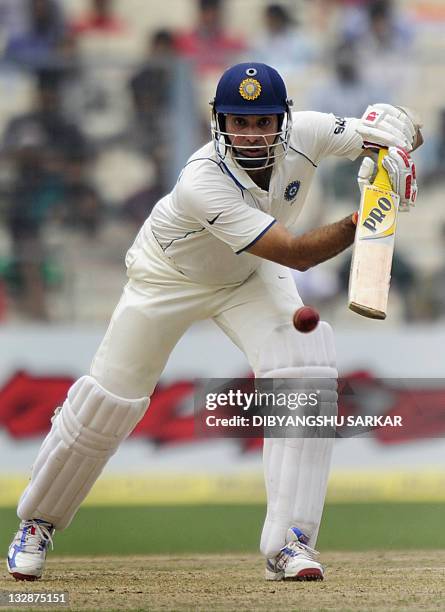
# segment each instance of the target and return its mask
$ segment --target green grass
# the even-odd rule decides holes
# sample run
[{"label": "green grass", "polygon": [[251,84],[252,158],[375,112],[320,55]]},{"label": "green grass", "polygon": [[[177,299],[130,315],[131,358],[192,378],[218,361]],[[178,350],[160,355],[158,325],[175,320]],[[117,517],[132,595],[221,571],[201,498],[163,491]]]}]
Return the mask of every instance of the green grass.
[{"label": "green grass", "polygon": [[[68,530],[56,535],[56,554],[69,555],[171,554],[178,553],[253,552],[258,550],[259,537],[264,515],[264,507],[259,505],[197,506],[185,506],[121,507],[84,507],[78,514]],[[445,504],[403,503],[380,504],[376,503],[330,504],[325,509],[323,522],[317,547],[321,550],[349,550],[362,551],[380,549],[434,549],[445,548],[445,531],[443,527]],[[18,524],[14,509],[0,508],[0,548],[6,552],[11,536]]]}]

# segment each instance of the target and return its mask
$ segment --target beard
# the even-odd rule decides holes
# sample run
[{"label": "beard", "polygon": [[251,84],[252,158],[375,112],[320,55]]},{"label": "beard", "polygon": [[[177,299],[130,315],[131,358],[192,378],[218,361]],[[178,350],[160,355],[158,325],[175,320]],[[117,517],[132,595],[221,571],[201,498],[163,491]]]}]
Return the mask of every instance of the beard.
[{"label": "beard", "polygon": [[268,166],[274,161],[274,157],[272,154],[268,154],[269,148],[264,147],[264,153],[257,157],[244,155],[242,152],[234,147],[232,152],[232,156],[241,167],[245,169],[255,170],[260,170]]}]

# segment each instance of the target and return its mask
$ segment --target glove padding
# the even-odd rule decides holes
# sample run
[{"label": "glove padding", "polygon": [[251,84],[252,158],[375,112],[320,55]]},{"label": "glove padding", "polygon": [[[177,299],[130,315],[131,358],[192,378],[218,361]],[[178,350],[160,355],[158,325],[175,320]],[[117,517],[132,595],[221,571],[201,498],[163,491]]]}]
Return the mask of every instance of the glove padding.
[{"label": "glove padding", "polygon": [[[414,206],[418,191],[417,186],[415,165],[408,153],[402,149],[395,147],[390,147],[382,162],[383,166],[388,173],[393,191],[400,196],[399,210],[408,210],[410,206]],[[371,184],[371,179],[375,171],[376,163],[369,157],[365,157],[359,169],[357,180],[362,193],[364,186]]]},{"label": "glove padding", "polygon": [[356,129],[362,138],[364,146],[372,148],[395,146],[404,149],[408,152],[412,150],[418,139],[418,135],[420,124],[412,112],[402,108],[383,103],[370,105],[360,119]]}]

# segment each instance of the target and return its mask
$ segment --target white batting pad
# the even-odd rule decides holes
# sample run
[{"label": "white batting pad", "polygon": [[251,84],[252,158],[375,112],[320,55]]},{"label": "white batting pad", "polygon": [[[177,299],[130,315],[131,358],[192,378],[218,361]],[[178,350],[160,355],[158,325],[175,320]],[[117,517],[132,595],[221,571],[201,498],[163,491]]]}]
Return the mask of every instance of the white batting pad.
[{"label": "white batting pad", "polygon": [[[267,496],[267,513],[261,539],[261,552],[268,558],[273,558],[286,543],[286,534],[289,527],[296,526],[308,536],[310,546],[315,547],[323,509],[334,441],[334,437],[306,438],[290,438],[265,438],[263,458]],[[265,378],[295,378],[295,388],[311,386],[307,379],[318,379],[316,386],[320,389],[319,414],[337,415],[337,371],[335,365],[335,352],[332,328],[327,323],[321,322],[315,331],[308,334],[299,334],[289,328],[285,334],[286,342],[272,345],[269,338],[263,357],[261,376]],[[320,385],[320,379],[325,379],[325,384]]]},{"label": "white batting pad", "polygon": [[50,522],[59,530],[65,529],[70,523],[80,505],[99,476],[108,460],[115,452],[120,444],[130,433],[145,413],[149,400],[147,396],[137,399],[125,399],[108,392],[91,376],[83,376],[70,389],[66,400],[54,418],[52,427],[40,449],[32,470],[31,480],[20,500],[17,513],[21,519],[41,518]]}]

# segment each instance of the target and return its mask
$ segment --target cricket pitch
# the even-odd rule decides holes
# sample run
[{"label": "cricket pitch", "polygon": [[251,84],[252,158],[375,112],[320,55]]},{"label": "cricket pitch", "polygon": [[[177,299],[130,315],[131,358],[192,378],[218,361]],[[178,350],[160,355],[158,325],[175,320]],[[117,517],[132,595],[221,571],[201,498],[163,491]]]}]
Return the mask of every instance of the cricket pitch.
[{"label": "cricket pitch", "polygon": [[[443,610],[445,598],[445,550],[433,551],[413,551],[336,552],[323,554],[322,561],[327,569],[325,582],[266,582],[263,577],[263,562],[260,555],[245,554],[114,557],[50,557],[44,579],[33,583],[14,582],[4,571],[0,578],[0,591],[69,592],[70,607],[52,606],[51,610],[90,610],[209,611],[306,611],[339,610],[362,611]],[[7,610],[24,608],[3,607]],[[41,606],[32,609],[45,609]]]}]

